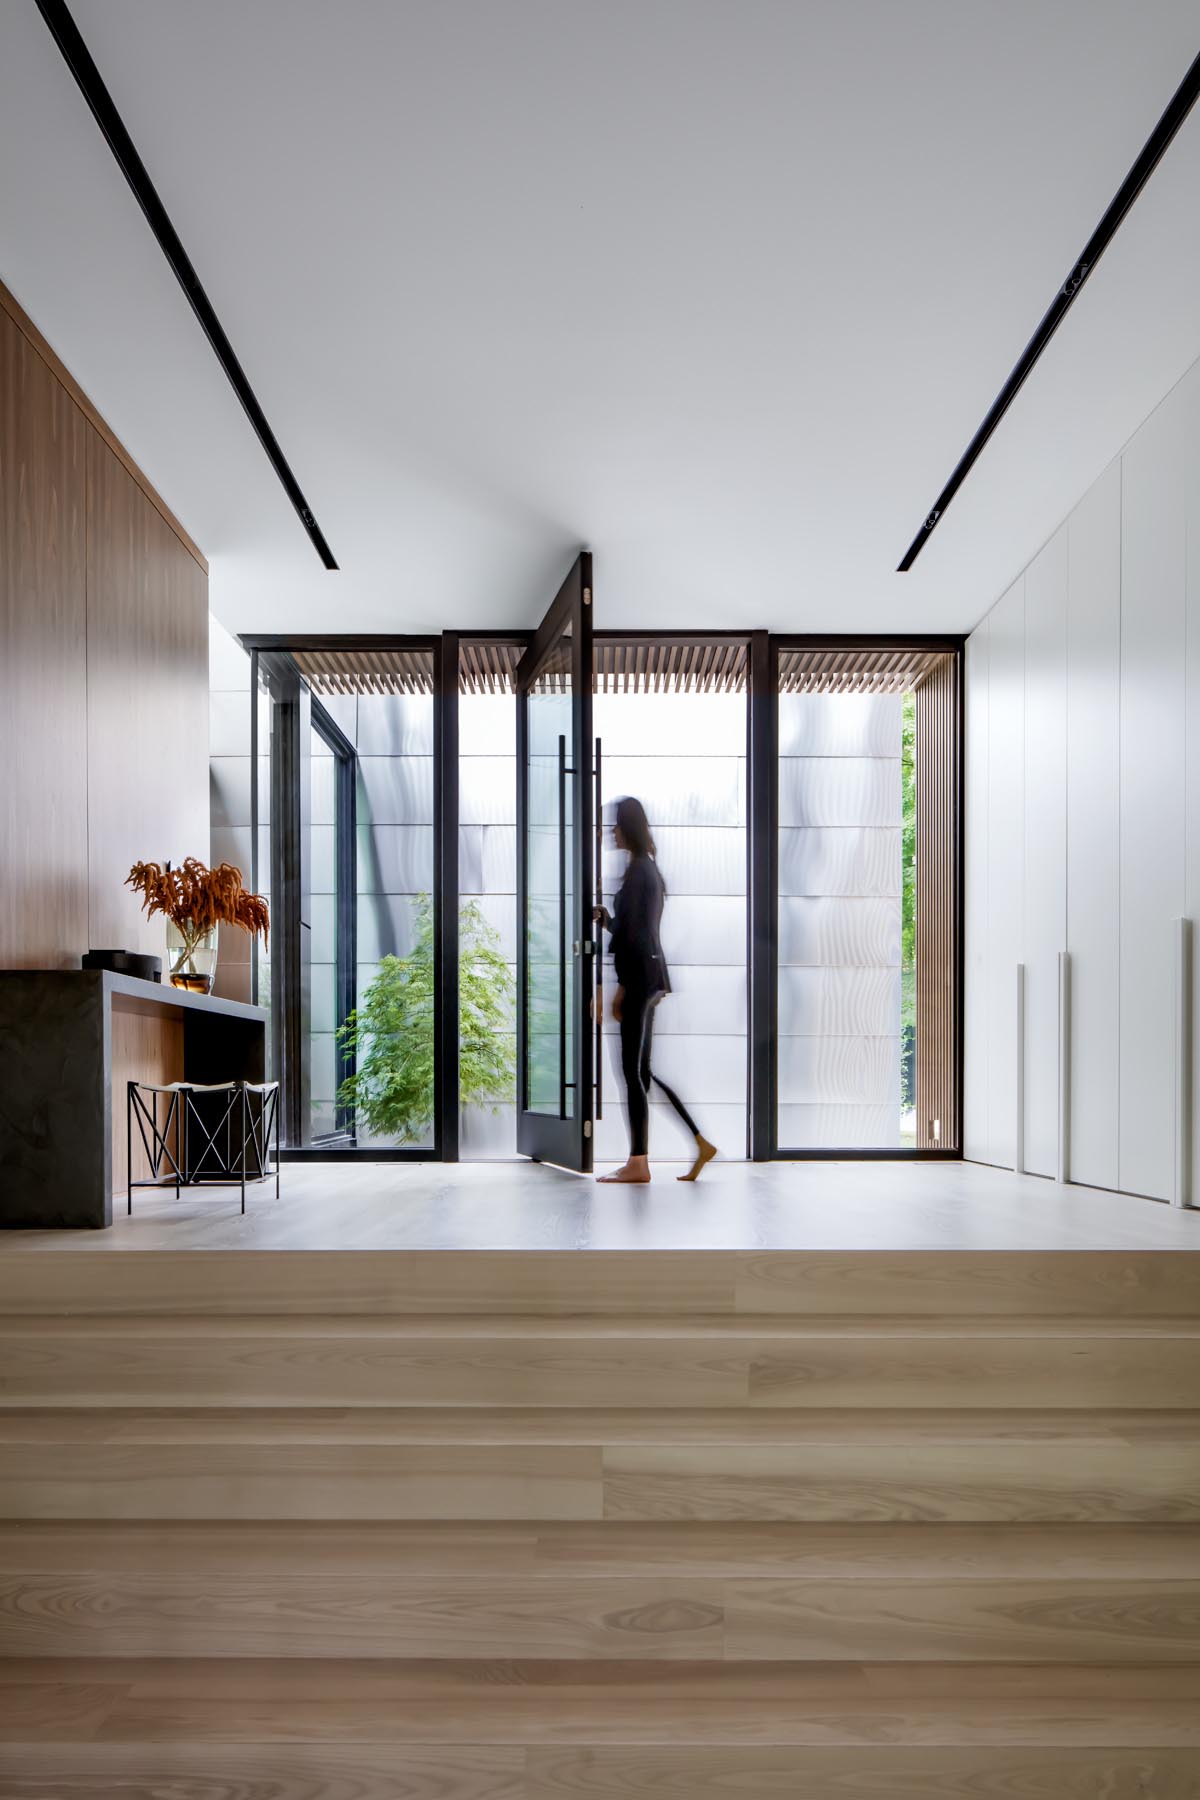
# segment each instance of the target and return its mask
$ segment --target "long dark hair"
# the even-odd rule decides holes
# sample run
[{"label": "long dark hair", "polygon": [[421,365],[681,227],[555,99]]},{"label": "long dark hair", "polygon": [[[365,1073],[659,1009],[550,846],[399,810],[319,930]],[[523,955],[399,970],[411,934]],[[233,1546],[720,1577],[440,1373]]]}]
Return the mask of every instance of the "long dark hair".
[{"label": "long dark hair", "polygon": [[640,800],[632,796],[625,796],[616,803],[615,823],[622,835],[626,846],[634,857],[647,856],[651,859],[656,859],[656,847],[645,810]]}]

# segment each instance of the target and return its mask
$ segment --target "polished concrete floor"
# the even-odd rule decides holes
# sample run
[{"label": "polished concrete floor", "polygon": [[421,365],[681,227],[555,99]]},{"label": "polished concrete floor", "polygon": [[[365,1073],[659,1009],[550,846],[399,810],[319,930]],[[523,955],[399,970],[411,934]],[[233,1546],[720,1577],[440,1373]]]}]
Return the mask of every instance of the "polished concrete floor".
[{"label": "polished concrete floor", "polygon": [[1200,1214],[1131,1196],[1071,1186],[969,1163],[716,1163],[695,1186],[677,1183],[678,1164],[660,1165],[649,1187],[599,1186],[591,1179],[523,1161],[457,1164],[284,1164],[280,1199],[271,1184],[247,1190],[247,1216],[240,1216],[238,1189],[207,1188],[182,1195],[138,1193],[128,1218],[123,1197],[114,1204],[115,1224],[108,1232],[6,1233],[5,1250],[320,1249],[717,1249],[1200,1249]]}]

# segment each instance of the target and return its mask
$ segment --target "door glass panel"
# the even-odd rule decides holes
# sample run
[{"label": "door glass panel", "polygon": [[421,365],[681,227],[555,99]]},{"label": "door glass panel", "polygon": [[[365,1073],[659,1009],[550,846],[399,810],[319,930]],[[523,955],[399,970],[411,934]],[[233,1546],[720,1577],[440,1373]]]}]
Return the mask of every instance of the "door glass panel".
[{"label": "door glass panel", "polygon": [[274,1066],[284,1086],[284,1143],[299,1149],[337,1142],[370,1155],[379,1148],[427,1150],[436,1148],[436,885],[434,648],[410,642],[362,649],[275,649],[257,654],[263,693],[259,717],[258,868],[260,892],[270,883],[276,903],[271,936],[272,968],[262,959],[258,992],[265,997],[270,974],[276,1051]]},{"label": "door glass panel", "polygon": [[[517,1148],[516,1105],[517,1043],[516,996],[517,966],[517,772],[514,746],[517,702],[513,677],[521,649],[514,645],[481,647],[490,652],[486,671],[480,671],[477,648],[467,640],[463,646],[459,702],[459,770],[460,1152],[462,1158],[515,1156]],[[502,656],[502,675],[492,672]]]},{"label": "door glass panel", "polygon": [[778,829],[778,1141],[787,1148],[901,1148],[907,1125],[902,1099],[902,839],[905,824],[902,775],[904,697],[900,692],[782,692],[779,699]]},{"label": "door glass panel", "polygon": [[858,646],[782,645],[777,649],[777,926],[776,1143],[783,1150],[955,1151],[958,1143],[958,665],[954,653],[939,647],[899,643]]},{"label": "door glass panel", "polygon": [[574,1117],[576,1096],[569,1076],[574,1062],[576,985],[571,978],[572,943],[568,940],[568,921],[575,921],[572,857],[570,851],[574,783],[568,778],[573,734],[570,629],[566,630],[548,656],[527,696],[527,761],[526,765],[527,869],[525,921],[527,1032],[525,1080],[526,1110],[544,1115]]},{"label": "door glass panel", "polygon": [[[744,1155],[747,1129],[746,696],[736,685],[705,692],[682,677],[653,673],[603,687],[593,700],[593,725],[602,746],[603,854],[601,862],[605,903],[611,911],[628,860],[611,838],[616,804],[623,795],[636,795],[646,808],[668,896],[662,920],[662,941],[672,989],[656,1009],[653,1039],[654,1070],[676,1091],[726,1157]],[[628,1146],[618,1028],[608,1007],[603,1023],[603,1111],[596,1127],[596,1158],[622,1160]],[[659,1089],[650,1093],[650,1151],[652,1158],[692,1159],[695,1143]],[[605,938],[604,979],[610,993],[615,977]],[[682,663],[685,647],[673,646]],[[654,647],[637,646],[647,656]]]},{"label": "door glass panel", "polygon": [[435,962],[434,696],[430,691],[380,693],[361,690],[355,697],[352,721],[341,721],[356,750],[356,1001],[359,1030],[356,1071],[359,1080],[353,1117],[355,1141],[359,1148],[433,1147],[435,1134],[434,1028]]}]

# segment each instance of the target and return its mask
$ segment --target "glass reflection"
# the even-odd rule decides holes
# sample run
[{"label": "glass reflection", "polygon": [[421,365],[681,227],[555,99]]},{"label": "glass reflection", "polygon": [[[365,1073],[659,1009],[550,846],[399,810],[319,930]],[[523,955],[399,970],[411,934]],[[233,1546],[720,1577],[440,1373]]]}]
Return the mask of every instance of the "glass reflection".
[{"label": "glass reflection", "polygon": [[575,918],[572,859],[569,850],[573,813],[573,780],[568,774],[572,742],[571,639],[567,632],[551,652],[527,698],[526,815],[526,899],[524,924],[526,955],[526,1007],[525,1102],[527,1110],[550,1116],[574,1117],[575,1095],[569,1083],[576,1029],[574,984],[568,979],[570,947],[566,922]]},{"label": "glass reflection", "polygon": [[896,1148],[912,1142],[911,1100],[903,1091],[906,997],[911,995],[912,891],[904,876],[913,816],[908,722],[912,698],[899,693],[782,691],[779,695],[778,829],[778,1141],[784,1149]]}]

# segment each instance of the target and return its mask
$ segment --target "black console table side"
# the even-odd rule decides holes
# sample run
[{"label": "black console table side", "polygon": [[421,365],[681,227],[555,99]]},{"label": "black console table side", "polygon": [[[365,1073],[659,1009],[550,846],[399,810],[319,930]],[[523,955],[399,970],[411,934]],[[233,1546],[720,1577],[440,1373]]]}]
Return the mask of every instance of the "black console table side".
[{"label": "black console table side", "polygon": [[[182,1019],[184,1079],[201,1083],[266,1079],[266,1011],[258,1006],[202,995],[108,971],[46,971],[0,970],[0,1228],[102,1228],[112,1225],[113,1095],[112,1017],[114,1009]],[[121,1130],[125,1115],[124,1092],[116,1097]]]}]

